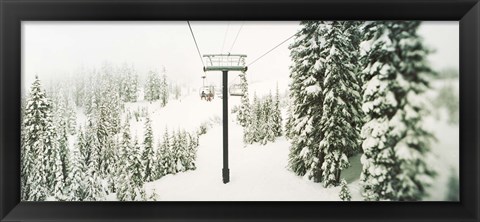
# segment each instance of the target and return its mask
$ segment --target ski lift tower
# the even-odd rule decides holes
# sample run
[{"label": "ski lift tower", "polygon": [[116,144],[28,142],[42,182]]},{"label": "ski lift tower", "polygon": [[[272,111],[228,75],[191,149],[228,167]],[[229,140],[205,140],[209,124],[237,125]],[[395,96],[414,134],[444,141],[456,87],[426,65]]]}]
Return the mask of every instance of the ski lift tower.
[{"label": "ski lift tower", "polygon": [[211,71],[222,71],[222,81],[223,89],[222,87],[223,111],[223,166],[222,173],[223,183],[228,183],[230,179],[229,175],[228,160],[228,95],[228,71],[238,71],[245,72],[247,69],[245,62],[246,55],[240,54],[208,54],[203,56],[205,60],[204,72]]}]

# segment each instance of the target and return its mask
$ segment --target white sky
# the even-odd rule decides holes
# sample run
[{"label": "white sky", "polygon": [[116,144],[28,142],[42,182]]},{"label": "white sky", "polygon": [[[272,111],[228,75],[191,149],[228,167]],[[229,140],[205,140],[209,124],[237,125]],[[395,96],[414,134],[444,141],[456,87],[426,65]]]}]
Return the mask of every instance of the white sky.
[{"label": "white sky", "polygon": [[[201,87],[202,66],[186,21],[156,22],[52,22],[28,21],[22,23],[22,80],[28,87],[36,73],[45,81],[64,75],[72,75],[83,66],[88,68],[99,67],[104,62],[120,65],[125,62],[134,65],[140,75],[152,69],[160,71],[162,66],[166,66],[167,74],[171,79],[182,82],[188,81],[194,87]],[[247,64],[292,35],[299,30],[299,22],[205,22],[193,21],[191,24],[202,54],[220,53],[229,51],[237,33],[242,24],[244,24],[231,53],[247,54]],[[459,67],[459,22],[454,22],[424,22],[420,28],[419,33],[424,37],[426,44],[437,50],[429,58],[434,68],[438,70],[446,67]],[[247,74],[251,89],[262,93],[275,90],[275,83],[278,82],[281,89],[288,87],[288,80],[290,60],[288,46],[293,40],[293,38],[249,67]],[[212,82],[220,84],[220,72],[209,72],[206,77]],[[238,80],[236,73],[231,73],[229,81]]]}]

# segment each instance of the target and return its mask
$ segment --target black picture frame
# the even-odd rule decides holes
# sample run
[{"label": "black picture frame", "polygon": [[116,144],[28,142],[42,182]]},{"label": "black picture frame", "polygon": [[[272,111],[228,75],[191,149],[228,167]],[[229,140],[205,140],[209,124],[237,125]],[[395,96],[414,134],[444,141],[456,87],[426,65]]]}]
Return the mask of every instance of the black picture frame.
[{"label": "black picture frame", "polygon": [[[480,175],[479,166],[479,100],[480,5],[477,0],[212,0],[75,0],[0,0],[0,73],[0,221],[7,221],[201,221],[219,220],[224,221],[404,221],[479,221],[479,181]],[[196,202],[20,202],[20,180],[19,176],[20,136],[21,40],[21,21],[45,21],[63,20],[72,21],[179,20],[451,20],[460,21],[460,202]]]}]

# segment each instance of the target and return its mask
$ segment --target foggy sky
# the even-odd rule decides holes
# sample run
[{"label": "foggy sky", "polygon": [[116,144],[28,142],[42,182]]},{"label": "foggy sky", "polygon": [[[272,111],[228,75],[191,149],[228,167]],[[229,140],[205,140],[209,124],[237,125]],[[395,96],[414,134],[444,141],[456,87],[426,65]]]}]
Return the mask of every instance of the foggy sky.
[{"label": "foggy sky", "polygon": [[[186,21],[168,22],[54,22],[28,21],[22,23],[22,77],[23,85],[29,86],[36,73],[44,82],[62,75],[74,75],[82,66],[88,68],[99,68],[104,61],[119,66],[125,63],[133,65],[140,75],[152,70],[160,71],[164,65],[171,80],[179,82],[187,82],[194,87],[200,87],[202,83],[201,76],[203,74],[202,65]],[[236,53],[247,54],[247,65],[251,62],[279,43],[296,33],[299,29],[299,22],[203,22],[193,21],[191,24],[202,54],[223,53]],[[453,22],[424,22],[418,32],[423,36],[427,45],[436,50],[429,58],[433,68],[437,70],[449,67],[459,68],[459,22]],[[277,82],[282,91],[288,87],[289,67],[291,63],[288,47],[293,38],[249,67],[247,74],[251,90],[263,93],[274,90]],[[220,84],[220,72],[207,72],[207,78],[211,83]],[[239,81],[238,73],[232,72],[229,76],[229,83]],[[243,26],[231,51],[234,39],[243,23]]]}]

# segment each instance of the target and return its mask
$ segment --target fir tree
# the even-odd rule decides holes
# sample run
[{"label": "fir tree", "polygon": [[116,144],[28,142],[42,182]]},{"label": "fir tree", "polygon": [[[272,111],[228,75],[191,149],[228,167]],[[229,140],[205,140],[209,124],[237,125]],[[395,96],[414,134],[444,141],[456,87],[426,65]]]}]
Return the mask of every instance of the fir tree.
[{"label": "fir tree", "polygon": [[66,125],[64,120],[60,120],[60,125],[57,142],[58,146],[53,150],[53,154],[54,162],[53,168],[49,169],[54,172],[53,187],[53,194],[57,200],[65,200],[67,197],[63,194],[69,193],[68,187],[66,186],[69,173],[70,169],[70,161],[68,143],[67,132]]},{"label": "fir tree", "polygon": [[35,201],[42,201],[53,192],[53,187],[55,176],[55,158],[52,151],[55,150],[53,138],[55,138],[55,134],[51,115],[52,107],[41,87],[40,81],[36,75],[35,80],[31,88],[27,101],[22,124],[23,128],[22,133],[22,155],[21,159],[22,163],[21,171],[22,195],[22,200]]},{"label": "fir tree", "polygon": [[130,196],[131,192],[129,191],[131,183],[132,177],[132,173],[129,168],[130,164],[130,158],[131,152],[134,148],[131,141],[129,119],[126,119],[123,127],[122,134],[122,138],[120,146],[118,155],[117,176],[117,190],[116,195],[118,200],[123,201],[132,200],[132,197]]},{"label": "fir tree", "polygon": [[143,164],[142,168],[144,171],[144,176],[143,180],[147,182],[153,181],[155,177],[155,171],[156,173],[154,166],[155,164],[153,160],[154,156],[153,139],[153,135],[150,118],[148,117],[146,118],[145,127],[145,133],[143,145],[144,147],[142,154],[142,158]]},{"label": "fir tree", "polygon": [[260,114],[261,112],[260,123],[260,131],[261,133],[259,134],[261,138],[260,141],[262,145],[264,145],[268,142],[273,142],[275,139],[275,125],[273,117],[273,106],[274,106],[272,98],[271,91],[267,96],[265,100],[261,103],[260,108],[261,106]]},{"label": "fir tree", "polygon": [[325,157],[322,167],[322,179],[325,187],[336,186],[340,183],[340,175],[341,171],[349,166],[348,156],[358,151],[360,138],[359,129],[362,123],[362,115],[360,107],[360,90],[356,57],[359,56],[355,53],[359,50],[358,28],[359,22],[340,21],[328,23],[328,27],[325,34],[325,41],[321,50],[324,55],[325,62],[322,64],[325,73],[323,83],[323,111],[320,123],[323,136],[320,145],[320,152],[324,153]]},{"label": "fir tree", "polygon": [[283,132],[282,127],[282,119],[280,107],[280,102],[279,93],[278,84],[277,82],[275,97],[273,109],[272,114],[272,120],[273,124],[272,128],[274,132],[275,137],[277,137],[282,136]]},{"label": "fir tree", "polygon": [[248,121],[250,117],[250,104],[248,90],[248,83],[246,78],[246,74],[247,73],[243,72],[240,74],[241,88],[242,92],[241,103],[237,116],[238,121],[242,127],[246,127],[249,123]]},{"label": "fir tree", "polygon": [[144,92],[145,92],[145,100],[150,101],[150,102],[153,101],[158,100],[160,97],[160,89],[161,85],[160,84],[160,80],[159,75],[155,72],[154,71],[150,71],[148,74]]},{"label": "fir tree", "polygon": [[61,122],[58,135],[58,152],[61,163],[61,173],[63,180],[64,183],[68,182],[67,181],[67,177],[68,177],[71,166],[70,159],[70,152],[68,142],[68,136],[67,131],[68,131],[67,127],[68,127],[65,121],[61,121]]},{"label": "fir tree", "polygon": [[260,103],[256,94],[255,92],[254,94],[252,107],[252,111],[248,117],[249,120],[246,122],[248,123],[244,129],[244,137],[243,139],[245,144],[251,144],[259,141],[259,137],[258,134],[260,130],[259,128],[260,112]]},{"label": "fir tree", "polygon": [[321,152],[318,145],[323,137],[323,134],[319,126],[321,118],[323,114],[323,81],[325,73],[325,69],[322,65],[325,61],[325,56],[323,52],[325,41],[324,37],[328,25],[324,22],[310,21],[305,21],[301,23],[302,28],[296,37],[294,42],[290,47],[293,64],[290,69],[290,98],[292,102],[292,111],[288,129],[291,144],[289,156],[289,166],[292,171],[298,175],[303,176],[307,174],[308,179],[312,179],[316,182],[320,182],[322,177],[321,165],[322,166],[325,154]]},{"label": "fir tree", "polygon": [[291,102],[288,102],[287,111],[287,118],[285,124],[285,135],[287,139],[293,139],[294,135],[293,125],[294,123],[293,108],[293,104],[292,106]]},{"label": "fir tree", "polygon": [[342,179],[341,182],[341,189],[339,195],[340,199],[344,201],[351,201],[351,196],[350,191],[347,185],[347,183],[345,179]]},{"label": "fir tree", "polygon": [[363,88],[363,109],[367,116],[367,122],[362,129],[362,136],[364,140],[362,146],[364,153],[361,160],[363,167],[361,178],[364,190],[363,195],[366,200],[387,200],[406,201],[421,200],[426,194],[425,190],[435,172],[426,163],[426,156],[430,151],[431,134],[422,128],[421,119],[425,114],[425,110],[419,97],[428,87],[428,77],[432,72],[426,61],[429,50],[425,48],[417,32],[420,22],[372,22],[366,24],[364,28],[366,35],[364,44],[366,67],[362,73],[365,84]]},{"label": "fir tree", "polygon": [[78,134],[79,136],[76,146],[73,151],[72,168],[69,174],[68,178],[68,182],[70,193],[67,194],[69,201],[82,201],[86,199],[87,186],[85,182],[87,177],[86,173],[88,169],[88,165],[85,158],[89,155],[80,151],[85,152],[87,150],[83,147],[84,145],[84,137],[81,129]]},{"label": "fir tree", "polygon": [[144,200],[144,196],[140,190],[143,185],[144,180],[144,176],[142,168],[142,159],[140,150],[140,146],[138,144],[137,139],[134,139],[134,143],[132,151],[130,154],[129,164],[125,180],[124,180],[127,184],[127,190],[125,193],[126,197],[122,197],[126,200],[134,201],[135,200]]},{"label": "fir tree", "polygon": [[167,82],[167,77],[165,73],[165,68],[164,68],[161,82],[160,89],[161,89],[160,94],[161,106],[164,107],[168,103],[169,95],[169,88],[168,90],[169,85]]},{"label": "fir tree", "polygon": [[121,80],[120,81],[119,94],[123,102],[135,102],[137,101],[138,83],[138,77],[135,73],[135,71],[133,67],[129,67],[127,64],[123,64],[121,68],[121,77],[120,75]]},{"label": "fir tree", "polygon": [[171,142],[170,138],[171,138],[168,132],[168,129],[166,128],[164,133],[163,140],[161,144],[159,152],[160,152],[161,159],[160,161],[162,165],[163,173],[163,175],[176,173],[175,172],[175,161],[172,154],[171,149]]},{"label": "fir tree", "polygon": [[134,139],[134,143],[132,151],[130,154],[128,169],[129,172],[131,172],[131,180],[135,188],[141,185],[142,185],[145,177],[142,158],[141,148],[138,143],[138,139]]}]

